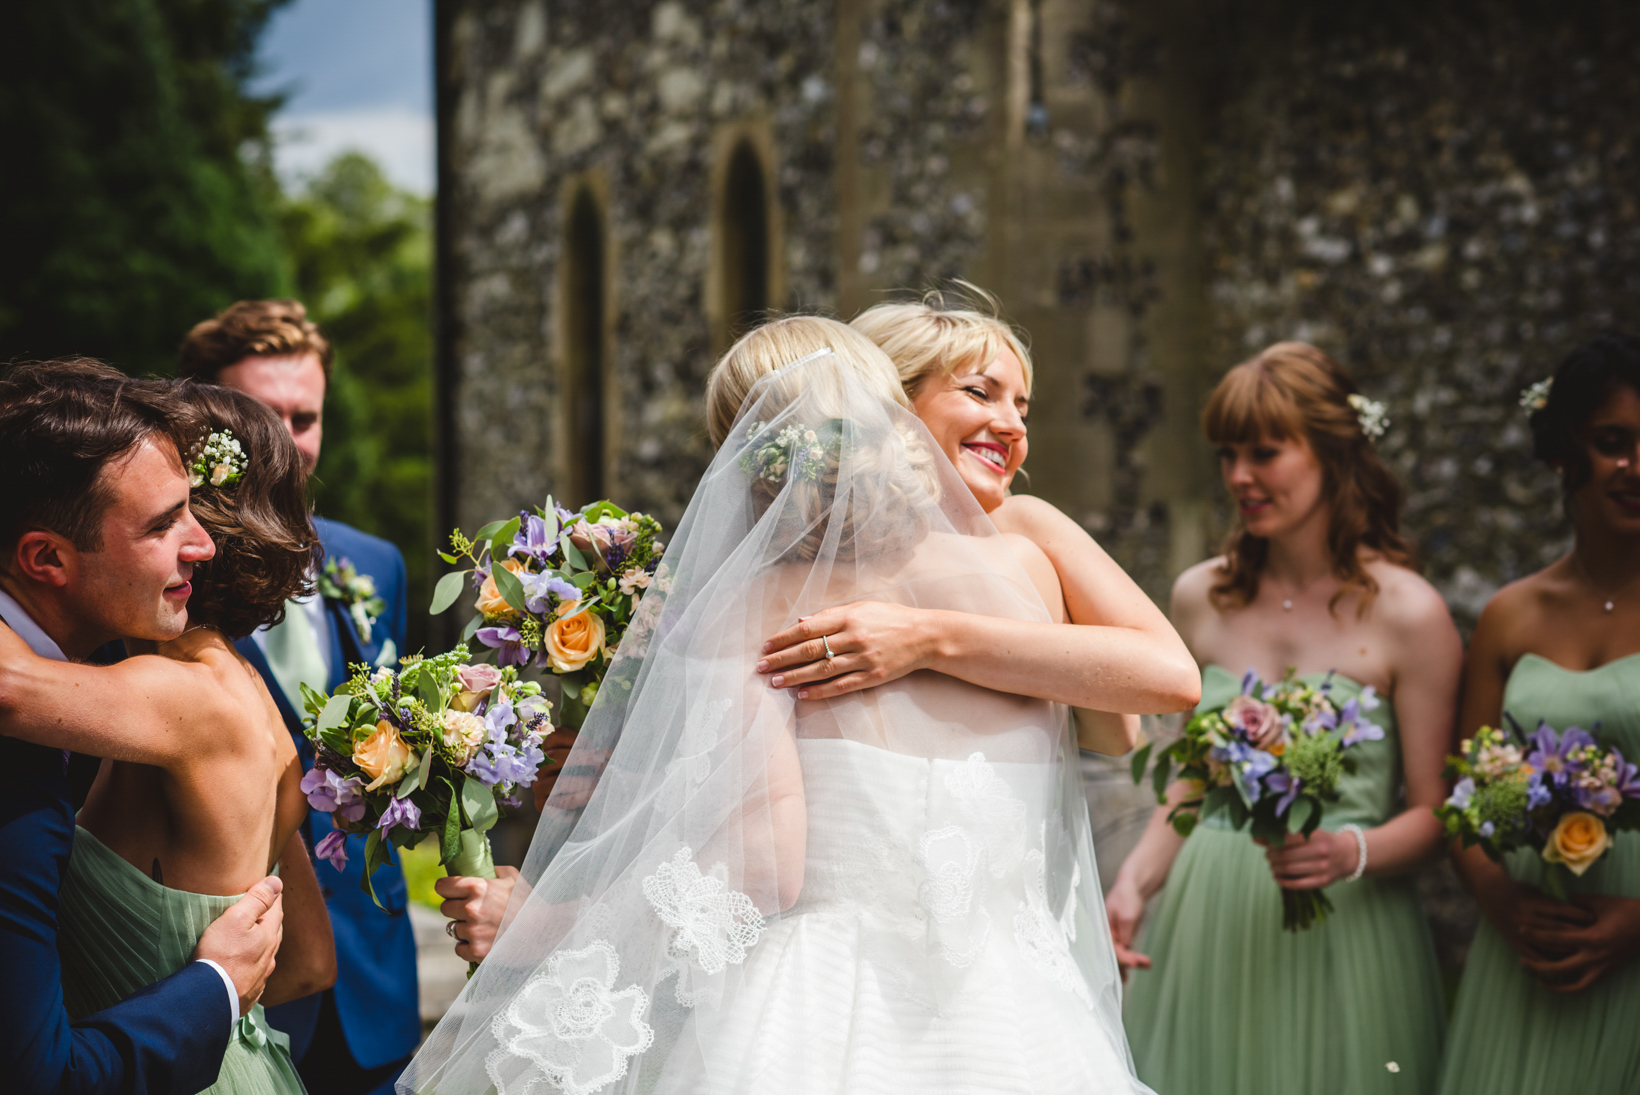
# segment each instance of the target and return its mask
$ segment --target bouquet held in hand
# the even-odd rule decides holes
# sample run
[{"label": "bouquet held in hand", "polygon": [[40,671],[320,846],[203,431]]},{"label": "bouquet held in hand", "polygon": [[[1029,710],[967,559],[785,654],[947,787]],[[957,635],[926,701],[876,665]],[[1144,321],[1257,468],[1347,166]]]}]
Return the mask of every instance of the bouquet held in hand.
[{"label": "bouquet held in hand", "polygon": [[549,496],[545,507],[484,526],[470,539],[457,529],[451,536],[453,553],[440,553],[447,563],[471,562],[471,568],[445,575],[437,586],[430,611],[438,615],[455,603],[467,579],[477,591],[476,612],[463,637],[481,644],[481,652],[494,651],[499,665],[523,668],[532,664],[561,678],[560,725],[578,730],[602,685],[617,646],[627,636],[639,598],[651,585],[665,580],[659,522],[643,514],[627,512],[604,500],[574,512],[556,506]]},{"label": "bouquet held in hand", "polygon": [[339,868],[346,862],[345,835],[367,833],[363,887],[375,899],[371,875],[391,858],[390,846],[409,847],[436,833],[442,862],[450,874],[495,877],[487,833],[498,820],[500,807],[518,805],[522,790],[533,782],[543,760],[542,737],[551,731],[549,705],[536,683],[519,681],[516,669],[467,664],[468,651],[460,649],[431,658],[405,658],[399,671],[354,666],[354,675],[329,698],[304,685],[303,694],[309,718],[305,732],[314,745],[317,760],[300,785],[313,809],[331,814],[335,830],[320,841],[314,853]]},{"label": "bouquet held in hand", "polygon": [[1565,901],[1569,876],[1581,876],[1611,848],[1616,832],[1640,828],[1640,768],[1626,761],[1617,747],[1603,744],[1587,731],[1572,726],[1560,734],[1545,723],[1529,736],[1485,726],[1460,745],[1460,755],[1448,758],[1447,777],[1457,780],[1450,798],[1435,811],[1450,835],[1460,838],[1465,847],[1479,844],[1490,857],[1500,861],[1505,853],[1527,846],[1537,849],[1546,865],[1541,888],[1551,896]]},{"label": "bouquet held in hand", "polygon": [[[1241,693],[1223,705],[1197,712],[1186,724],[1182,736],[1159,753],[1152,779],[1159,801],[1166,802],[1166,788],[1174,775],[1190,787],[1192,796],[1176,805],[1168,818],[1180,835],[1189,836],[1200,819],[1225,811],[1235,829],[1249,828],[1254,839],[1281,845],[1290,831],[1309,837],[1321,823],[1324,802],[1336,801],[1339,776],[1356,768],[1347,751],[1358,742],[1383,739],[1384,729],[1365,718],[1380,703],[1371,685],[1340,705],[1331,695],[1332,675],[1316,686],[1300,680],[1292,669],[1278,682],[1265,685],[1251,668],[1243,677]],[[1296,932],[1324,920],[1333,907],[1323,891],[1283,889],[1283,928]],[[1147,746],[1133,758],[1134,778],[1141,779],[1153,747]]]}]

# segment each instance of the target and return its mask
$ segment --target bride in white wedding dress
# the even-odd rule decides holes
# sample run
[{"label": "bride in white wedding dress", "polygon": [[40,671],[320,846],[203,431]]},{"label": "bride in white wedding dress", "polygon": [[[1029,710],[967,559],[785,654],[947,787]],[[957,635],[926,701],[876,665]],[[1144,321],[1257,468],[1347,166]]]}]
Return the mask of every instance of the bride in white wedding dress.
[{"label": "bride in white wedding dress", "polygon": [[1119,977],[1100,898],[1085,805],[1063,707],[922,670],[869,690],[811,703],[769,688],[753,671],[763,638],[822,608],[866,599],[1051,624],[1060,597],[1051,566],[1028,541],[999,534],[905,403],[892,364],[858,333],[827,319],[785,319],[746,336],[731,352],[785,365],[756,383],[690,505],[569,762],[608,757],[593,794],[580,810],[562,781],[541,820],[502,937],[398,1084],[402,1093],[544,1095],[548,1092],[801,1093],[1138,1092],[1121,1024]]}]

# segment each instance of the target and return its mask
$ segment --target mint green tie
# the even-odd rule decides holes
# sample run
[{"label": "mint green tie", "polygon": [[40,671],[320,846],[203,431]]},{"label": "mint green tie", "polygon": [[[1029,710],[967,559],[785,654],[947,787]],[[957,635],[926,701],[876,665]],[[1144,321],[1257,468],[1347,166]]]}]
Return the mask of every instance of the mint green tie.
[{"label": "mint green tie", "polygon": [[286,613],[282,622],[269,628],[263,635],[263,649],[271,670],[293,709],[300,714],[304,709],[300,684],[305,683],[322,694],[327,693],[328,671],[305,607],[296,599],[286,601]]}]

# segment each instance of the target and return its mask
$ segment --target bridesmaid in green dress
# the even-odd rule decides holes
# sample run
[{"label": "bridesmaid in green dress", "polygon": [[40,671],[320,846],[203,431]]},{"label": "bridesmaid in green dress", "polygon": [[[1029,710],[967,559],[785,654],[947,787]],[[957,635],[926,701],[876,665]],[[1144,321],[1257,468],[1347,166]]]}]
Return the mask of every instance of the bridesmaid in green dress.
[{"label": "bridesmaid in green dress", "polygon": [[[19,702],[0,731],[31,742],[43,737],[106,760],[84,807],[62,887],[59,933],[65,1006],[75,1020],[105,1008],[183,967],[208,926],[276,865],[284,880],[284,935],[262,1000],[270,1004],[322,990],[334,980],[334,945],[323,900],[298,827],[306,808],[295,747],[261,678],[231,643],[279,615],[287,598],[305,586],[316,540],[307,518],[304,470],[292,440],[272,413],[245,395],[209,386],[183,388],[217,430],[228,429],[243,451],[214,482],[207,468],[190,496],[184,488],[161,522],[197,520],[216,545],[216,556],[169,582],[164,596],[185,599],[188,629],[167,643],[128,643],[133,656],[114,666],[96,667],[36,658],[9,629],[0,628],[0,651]],[[242,1016],[210,1095],[304,1095],[283,1035],[267,1025],[260,1002]],[[163,482],[184,482],[172,472]]]},{"label": "bridesmaid in green dress", "polygon": [[[1172,617],[1203,670],[1203,704],[1223,704],[1249,666],[1270,681],[1292,666],[1312,682],[1334,672],[1334,696],[1343,701],[1371,685],[1386,702],[1372,714],[1387,734],[1352,749],[1359,769],[1344,776],[1313,837],[1265,849],[1215,816],[1182,840],[1159,807],[1106,898],[1112,933],[1133,972],[1125,1018],[1139,1077],[1158,1092],[1185,1095],[1366,1095],[1378,1092],[1433,1092],[1443,1029],[1443,1001],[1432,941],[1409,872],[1441,851],[1441,828],[1430,809],[1446,796],[1441,773],[1452,730],[1462,658],[1460,639],[1439,594],[1410,568],[1411,552],[1398,530],[1401,490],[1371,444],[1382,423],[1339,365],[1312,345],[1282,342],[1231,370],[1213,393],[1203,419],[1241,518],[1223,556],[1190,569],[1174,585]],[[1325,888],[1336,909],[1326,921],[1300,934],[1282,931],[1280,888]],[[1134,941],[1147,902],[1165,883],[1140,944]]]},{"label": "bridesmaid in green dress", "polygon": [[[1575,535],[1573,551],[1545,569],[1504,588],[1487,604],[1473,637],[1460,720],[1465,734],[1509,716],[1529,732],[1543,720],[1556,727],[1600,728],[1630,761],[1640,760],[1640,339],[1608,334],[1576,350],[1557,370],[1550,393],[1530,419],[1536,452],[1560,472]],[[1569,886],[1570,901],[1554,901],[1539,891],[1542,861],[1530,848],[1510,855],[1506,871],[1475,848],[1457,853],[1456,863],[1486,915],[1474,942],[1457,999],[1441,1086],[1442,1095],[1523,1095],[1554,1091],[1607,1095],[1640,1092],[1640,923],[1640,834],[1621,833],[1609,853]]]}]

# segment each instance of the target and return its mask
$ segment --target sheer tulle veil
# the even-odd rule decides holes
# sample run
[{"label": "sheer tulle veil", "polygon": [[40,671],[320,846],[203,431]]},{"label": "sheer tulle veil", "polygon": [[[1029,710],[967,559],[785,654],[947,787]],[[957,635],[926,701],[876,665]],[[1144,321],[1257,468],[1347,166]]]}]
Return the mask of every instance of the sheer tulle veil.
[{"label": "sheer tulle veil", "polygon": [[[1105,922],[1087,817],[1063,707],[990,691],[929,671],[829,701],[809,702],[770,688],[754,671],[764,639],[820,608],[866,599],[1046,623],[1049,613],[1013,553],[912,413],[878,394],[840,354],[821,349],[757,381],[688,507],[539,824],[500,940],[399,1081],[398,1091],[450,1095],[747,1090],[723,1039],[765,947],[825,894],[838,894],[849,882],[808,861],[834,824],[805,793],[804,750],[824,741],[870,747],[865,756],[947,772],[928,794],[941,819],[886,877],[907,887],[909,916],[869,914],[873,893],[860,894],[862,948],[931,1015],[985,990],[985,971],[963,959],[1003,932],[1076,1009],[1108,1038],[1113,1069],[1102,1089],[1137,1092],[1121,1028],[1119,975]],[[599,771],[586,806],[573,810],[574,769]],[[986,886],[1012,888],[993,900],[977,896]]]}]

